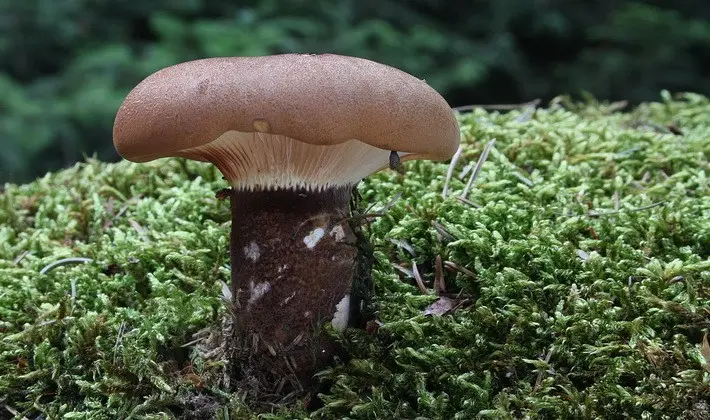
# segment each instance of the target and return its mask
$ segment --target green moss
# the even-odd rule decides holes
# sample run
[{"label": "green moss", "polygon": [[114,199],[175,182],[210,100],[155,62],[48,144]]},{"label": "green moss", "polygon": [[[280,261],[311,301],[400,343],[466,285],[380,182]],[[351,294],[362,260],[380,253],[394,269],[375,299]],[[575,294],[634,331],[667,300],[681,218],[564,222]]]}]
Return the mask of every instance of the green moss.
[{"label": "green moss", "polygon": [[[497,113],[480,110],[461,116],[463,150],[445,199],[442,195],[448,163],[408,162],[405,176],[385,170],[360,185],[363,206],[383,207],[398,193],[403,194],[368,230],[376,260],[373,276],[381,326],[375,330],[349,330],[344,340],[351,358],[319,375],[332,386],[322,395],[323,405],[311,416],[330,418],[600,418],[702,418],[709,409],[710,388],[701,349],[710,307],[710,99],[690,93],[676,99],[664,98],[622,114],[616,104],[572,104],[561,98],[545,109]],[[25,185],[6,185],[0,199],[0,405],[3,419],[13,410],[30,416],[42,412],[48,418],[167,418],[199,414],[200,409],[244,419],[254,415],[238,395],[228,395],[213,386],[222,367],[201,357],[189,344],[195,333],[218,322],[224,310],[220,281],[228,282],[228,204],[215,198],[215,192],[226,186],[219,173],[208,164],[173,160],[142,164],[106,164],[91,160]],[[424,310],[437,299],[433,284],[436,256],[474,273],[446,270],[443,276],[449,296],[465,300],[459,308],[442,316],[424,316]],[[468,180],[461,171],[475,164],[486,143],[497,140],[465,202],[457,198]],[[431,294],[423,294],[408,273],[414,262]],[[282,407],[273,418],[306,417],[304,410]],[[58,259],[86,257],[90,262],[68,262],[39,272]]]}]

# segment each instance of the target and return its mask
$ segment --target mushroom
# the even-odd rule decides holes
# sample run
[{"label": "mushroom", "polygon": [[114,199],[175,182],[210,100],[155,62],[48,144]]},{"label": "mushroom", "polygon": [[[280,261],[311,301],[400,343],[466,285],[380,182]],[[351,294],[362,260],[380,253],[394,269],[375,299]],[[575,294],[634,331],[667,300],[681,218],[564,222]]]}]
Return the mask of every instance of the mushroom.
[{"label": "mushroom", "polygon": [[416,159],[447,160],[457,150],[460,133],[454,114],[445,100],[425,82],[395,68],[364,59],[337,55],[286,54],[269,56],[209,58],[182,63],[161,70],[147,77],[130,92],[116,114],[113,135],[114,145],[121,157],[137,163],[168,157],[180,157],[214,163],[230,185],[231,228],[230,249],[233,322],[231,375],[237,380],[258,370],[276,384],[288,372],[305,381],[332,357],[332,348],[318,331],[329,320],[340,331],[347,328],[351,286],[356,268],[357,248],[355,235],[349,223],[351,193],[363,178],[394,163]]}]

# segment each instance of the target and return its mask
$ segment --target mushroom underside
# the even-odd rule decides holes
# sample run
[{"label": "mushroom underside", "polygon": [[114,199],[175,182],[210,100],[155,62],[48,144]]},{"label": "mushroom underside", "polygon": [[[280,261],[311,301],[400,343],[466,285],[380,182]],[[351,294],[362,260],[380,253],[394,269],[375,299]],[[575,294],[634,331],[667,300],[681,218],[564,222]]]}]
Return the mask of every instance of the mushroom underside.
[{"label": "mushroom underside", "polygon": [[[388,166],[391,151],[378,148],[355,139],[332,145],[314,145],[285,136],[259,132],[249,132],[227,131],[213,141],[200,146],[180,151],[175,155],[183,157],[211,162],[215,164],[233,188],[240,190],[256,190],[295,189],[318,190],[341,186],[357,184],[363,178]],[[400,153],[404,161],[408,157],[406,153]]]}]

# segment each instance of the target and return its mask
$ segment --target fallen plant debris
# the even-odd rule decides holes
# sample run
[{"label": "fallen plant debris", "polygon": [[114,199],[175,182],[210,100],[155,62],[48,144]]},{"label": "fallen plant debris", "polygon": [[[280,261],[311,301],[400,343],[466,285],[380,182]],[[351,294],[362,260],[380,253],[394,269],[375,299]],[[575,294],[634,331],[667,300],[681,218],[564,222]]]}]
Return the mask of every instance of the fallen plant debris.
[{"label": "fallen plant debris", "polygon": [[705,363],[702,366],[704,370],[710,373],[710,343],[708,340],[708,333],[704,333],[701,346],[700,351]]},{"label": "fallen plant debris", "polygon": [[[456,163],[404,162],[405,177],[388,170],[365,180],[358,188],[365,202],[385,211],[362,209],[364,233],[372,243],[374,304],[372,318],[363,321],[363,327],[348,329],[341,341],[345,351],[338,364],[317,374],[323,388],[293,404],[271,404],[267,418],[552,418],[706,418],[709,412],[710,300],[710,99],[692,93],[672,98],[664,93],[662,100],[619,112],[621,104],[575,103],[559,99],[530,113],[526,104],[492,111],[476,108],[460,116],[463,147]],[[215,192],[228,186],[219,173],[208,164],[176,160],[152,164],[107,164],[92,160],[23,185],[5,185],[0,197],[0,419],[254,418],[259,414],[242,395],[228,393],[217,385],[224,381],[219,335],[225,328],[208,328],[229,309],[228,235],[230,215],[227,201],[215,200]],[[466,196],[461,197],[483,150],[492,139],[497,139]],[[56,261],[88,257],[92,263],[60,264],[40,275],[39,271]],[[682,135],[672,134],[668,121],[682,128]],[[425,292],[416,284],[413,261]]]},{"label": "fallen plant debris", "polygon": [[39,272],[41,274],[45,274],[55,268],[63,265],[72,264],[80,264],[92,262],[93,260],[89,258],[75,257],[77,258],[66,258],[55,261],[49,264],[42,268]]},{"label": "fallen plant debris", "polygon": [[445,296],[440,296],[437,300],[426,308],[423,313],[425,315],[432,315],[441,316],[451,312],[457,305],[458,301],[454,299],[449,298]]}]

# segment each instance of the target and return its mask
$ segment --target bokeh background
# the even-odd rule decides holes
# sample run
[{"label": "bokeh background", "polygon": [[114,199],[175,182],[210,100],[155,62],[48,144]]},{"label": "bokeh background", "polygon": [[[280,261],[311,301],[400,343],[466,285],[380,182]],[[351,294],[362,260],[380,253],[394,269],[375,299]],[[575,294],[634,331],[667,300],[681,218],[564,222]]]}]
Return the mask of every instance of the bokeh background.
[{"label": "bokeh background", "polygon": [[91,156],[110,161],[118,160],[110,138],[114,115],[126,93],[144,77],[161,68],[187,60],[212,56],[257,55],[290,52],[331,52],[364,57],[395,66],[424,79],[444,95],[452,106],[471,104],[516,103],[538,98],[545,101],[564,93],[580,98],[590,95],[604,101],[627,100],[631,103],[658,99],[661,90],[710,93],[710,8],[707,0],[641,1],[606,0],[588,1],[552,0],[289,0],[0,0],[0,182],[24,182]]}]

